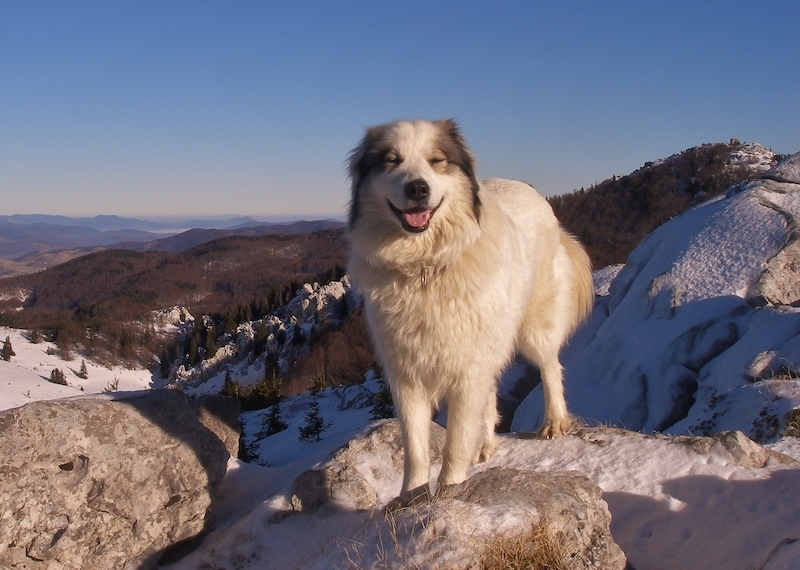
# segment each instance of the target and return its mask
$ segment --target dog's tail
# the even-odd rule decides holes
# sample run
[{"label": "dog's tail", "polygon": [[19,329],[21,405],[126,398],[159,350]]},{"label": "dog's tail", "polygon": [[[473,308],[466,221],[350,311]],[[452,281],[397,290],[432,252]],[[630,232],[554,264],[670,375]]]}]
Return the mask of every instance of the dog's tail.
[{"label": "dog's tail", "polygon": [[573,330],[583,323],[591,312],[594,300],[594,286],[590,259],[584,248],[575,237],[562,229],[560,237],[561,244],[565,249],[572,264],[574,277],[573,286],[573,306],[575,311],[573,325]]}]

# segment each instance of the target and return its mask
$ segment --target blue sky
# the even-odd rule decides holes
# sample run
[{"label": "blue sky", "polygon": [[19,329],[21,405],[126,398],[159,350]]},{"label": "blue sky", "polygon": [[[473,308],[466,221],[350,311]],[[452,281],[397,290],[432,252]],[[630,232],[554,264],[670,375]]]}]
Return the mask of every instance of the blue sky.
[{"label": "blue sky", "polygon": [[50,2],[2,0],[0,4],[0,215],[40,213],[85,216],[104,214],[138,217],[169,216],[249,215],[263,219],[343,216],[350,193],[342,164],[368,125],[407,117],[456,118],[476,155],[481,177],[500,176],[526,180],[545,195],[564,194],[699,144],[737,138],[789,154],[800,150],[800,1],[551,2],[202,2]]}]

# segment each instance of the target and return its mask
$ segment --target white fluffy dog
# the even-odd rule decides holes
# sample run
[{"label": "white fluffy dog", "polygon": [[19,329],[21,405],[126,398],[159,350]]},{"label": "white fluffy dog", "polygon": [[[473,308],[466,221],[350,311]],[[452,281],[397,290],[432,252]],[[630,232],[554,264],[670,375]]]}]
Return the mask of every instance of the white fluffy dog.
[{"label": "white fluffy dog", "polygon": [[505,179],[476,180],[474,160],[454,121],[416,120],[371,127],[347,161],[352,184],[348,234],[350,245],[349,269],[364,297],[367,318],[378,355],[388,377],[401,428],[405,453],[402,503],[427,495],[430,475],[429,440],[432,411],[444,399],[449,415],[438,489],[463,482],[473,461],[488,459],[495,450],[496,380],[517,351],[541,369],[545,400],[545,418],[538,435],[549,438],[563,434],[572,422],[563,396],[562,369],[557,356],[566,339],[592,308],[593,288],[588,257],[578,242],[561,228],[548,203],[529,184]]}]

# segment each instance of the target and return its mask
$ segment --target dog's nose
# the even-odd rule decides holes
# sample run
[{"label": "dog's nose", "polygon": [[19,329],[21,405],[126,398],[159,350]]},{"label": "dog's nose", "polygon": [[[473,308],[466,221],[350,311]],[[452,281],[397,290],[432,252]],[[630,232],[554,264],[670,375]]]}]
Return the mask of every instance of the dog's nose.
[{"label": "dog's nose", "polygon": [[408,199],[419,201],[426,199],[430,193],[430,189],[427,183],[424,179],[415,179],[405,185],[405,193]]}]

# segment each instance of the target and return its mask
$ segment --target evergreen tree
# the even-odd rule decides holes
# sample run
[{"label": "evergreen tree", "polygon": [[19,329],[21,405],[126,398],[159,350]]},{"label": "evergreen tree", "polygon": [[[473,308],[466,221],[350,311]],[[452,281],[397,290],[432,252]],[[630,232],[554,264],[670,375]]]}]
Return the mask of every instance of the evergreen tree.
[{"label": "evergreen tree", "polygon": [[168,350],[166,348],[162,348],[160,360],[160,372],[162,379],[167,379],[169,376],[170,370],[169,355]]},{"label": "evergreen tree", "polygon": [[211,325],[206,329],[205,334],[205,342],[204,344],[205,352],[204,359],[212,358],[216,354],[217,350],[216,342],[217,336],[216,327],[212,320]]},{"label": "evergreen tree", "polygon": [[395,411],[392,396],[387,381],[383,380],[381,384],[381,389],[373,397],[374,404],[370,414],[370,419],[374,421],[381,419],[386,419],[394,417]]},{"label": "evergreen tree", "polygon": [[263,417],[261,427],[261,429],[258,434],[258,438],[262,439],[270,436],[285,430],[289,426],[282,420],[282,409],[281,402],[279,401],[271,406],[269,413]]},{"label": "evergreen tree", "polygon": [[12,348],[10,338],[11,337],[7,336],[4,342],[2,350],[2,358],[6,361],[10,361],[11,357],[16,355]]},{"label": "evergreen tree", "polygon": [[240,389],[240,384],[238,380],[233,380],[229,369],[225,375],[222,389],[220,393],[223,395],[231,397],[238,398]]},{"label": "evergreen tree", "polygon": [[78,376],[82,379],[88,379],[88,372],[85,360],[82,360],[80,371],[79,370]]},{"label": "evergreen tree", "polygon": [[35,328],[31,330],[30,337],[30,342],[33,344],[38,344],[42,342],[42,336],[39,330]]},{"label": "evergreen tree", "polygon": [[66,377],[63,371],[55,367],[51,372],[50,376],[49,381],[55,384],[63,385],[67,385]]},{"label": "evergreen tree", "polygon": [[331,426],[331,422],[325,423],[324,419],[321,414],[318,401],[317,394],[313,392],[312,397],[312,402],[309,409],[305,415],[306,424],[298,428],[300,434],[299,439],[302,442],[321,441],[321,434]]}]

